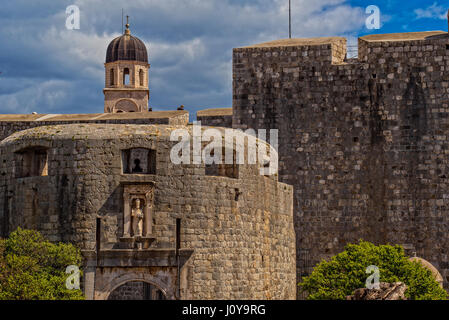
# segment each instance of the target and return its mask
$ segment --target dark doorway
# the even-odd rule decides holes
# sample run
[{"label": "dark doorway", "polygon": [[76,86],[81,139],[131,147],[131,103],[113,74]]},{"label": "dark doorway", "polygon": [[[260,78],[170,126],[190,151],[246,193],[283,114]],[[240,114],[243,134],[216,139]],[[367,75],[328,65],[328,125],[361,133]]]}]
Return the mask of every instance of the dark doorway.
[{"label": "dark doorway", "polygon": [[166,300],[164,293],[157,287],[149,283],[141,281],[130,281],[116,288],[109,296],[108,300]]}]

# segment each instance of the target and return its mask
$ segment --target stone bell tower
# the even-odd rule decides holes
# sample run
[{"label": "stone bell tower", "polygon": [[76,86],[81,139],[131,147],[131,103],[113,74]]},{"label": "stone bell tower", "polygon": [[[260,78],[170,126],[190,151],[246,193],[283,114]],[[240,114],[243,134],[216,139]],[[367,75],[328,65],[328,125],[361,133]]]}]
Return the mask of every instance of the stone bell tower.
[{"label": "stone bell tower", "polygon": [[128,16],[125,33],[121,36],[112,40],[107,49],[105,65],[105,87],[103,91],[105,96],[104,113],[132,112],[144,112],[148,111],[149,90],[148,83],[148,74],[150,66],[146,47],[142,41],[136,37],[132,36],[129,27]]}]

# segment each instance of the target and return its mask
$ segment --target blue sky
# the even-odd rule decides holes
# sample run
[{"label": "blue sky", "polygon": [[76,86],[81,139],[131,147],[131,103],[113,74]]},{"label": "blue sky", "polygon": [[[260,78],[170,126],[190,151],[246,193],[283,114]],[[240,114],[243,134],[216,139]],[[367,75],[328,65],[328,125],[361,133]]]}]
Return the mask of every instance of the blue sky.
[{"label": "blue sky", "polygon": [[[151,66],[150,73],[150,104],[154,110],[169,110],[183,104],[192,115],[203,108],[232,107],[232,48],[288,37],[288,0],[136,0],[132,1],[110,0],[15,0],[2,3],[0,12],[0,113],[103,113],[104,60],[107,44],[121,33],[121,8],[130,16],[131,32],[147,44]],[[293,12],[293,37],[345,36],[354,44],[357,37],[365,34],[438,30],[447,30],[448,25],[446,17],[449,1],[343,0],[292,0]],[[366,15],[365,8],[370,5],[376,5],[381,9],[382,24],[380,30],[368,30],[365,26]],[[81,10],[81,30],[69,30],[65,28],[66,6],[76,4]]]}]

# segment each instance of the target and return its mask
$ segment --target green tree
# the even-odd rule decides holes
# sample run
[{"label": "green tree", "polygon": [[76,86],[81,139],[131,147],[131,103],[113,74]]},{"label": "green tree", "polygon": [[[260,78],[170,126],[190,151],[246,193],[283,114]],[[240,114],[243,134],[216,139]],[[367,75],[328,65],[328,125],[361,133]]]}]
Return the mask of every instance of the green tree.
[{"label": "green tree", "polygon": [[378,266],[380,273],[380,282],[385,282],[390,283],[399,281],[404,283],[409,287],[405,293],[407,299],[418,300],[440,300],[447,299],[447,294],[445,290],[440,287],[430,271],[417,262],[413,262],[409,260],[401,246],[381,245],[377,246],[369,242],[361,241],[359,244],[348,244],[343,252],[333,257],[328,261],[323,261],[318,264],[310,275],[304,278],[299,285],[301,289],[308,294],[308,299],[313,300],[332,299],[344,299],[356,289],[365,287],[366,278],[370,275],[366,273],[367,267],[371,265]]},{"label": "green tree", "polygon": [[80,250],[70,244],[61,243],[57,244],[49,243],[39,232],[31,230],[24,230],[19,228],[6,239],[0,239],[0,300],[82,300],[84,297],[81,290],[70,290],[66,288],[66,281],[69,275],[65,273],[67,266],[72,265],[80,266],[81,262],[81,255]]}]

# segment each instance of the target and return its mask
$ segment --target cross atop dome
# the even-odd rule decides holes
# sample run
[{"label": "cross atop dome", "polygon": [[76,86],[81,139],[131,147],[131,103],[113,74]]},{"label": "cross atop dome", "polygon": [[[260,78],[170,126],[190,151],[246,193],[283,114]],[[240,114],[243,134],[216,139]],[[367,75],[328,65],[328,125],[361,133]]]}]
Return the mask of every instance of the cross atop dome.
[{"label": "cross atop dome", "polygon": [[128,15],[126,16],[127,22],[125,26],[126,27],[125,34],[126,35],[130,35],[131,33],[129,27],[130,26],[129,23],[129,17]]}]

